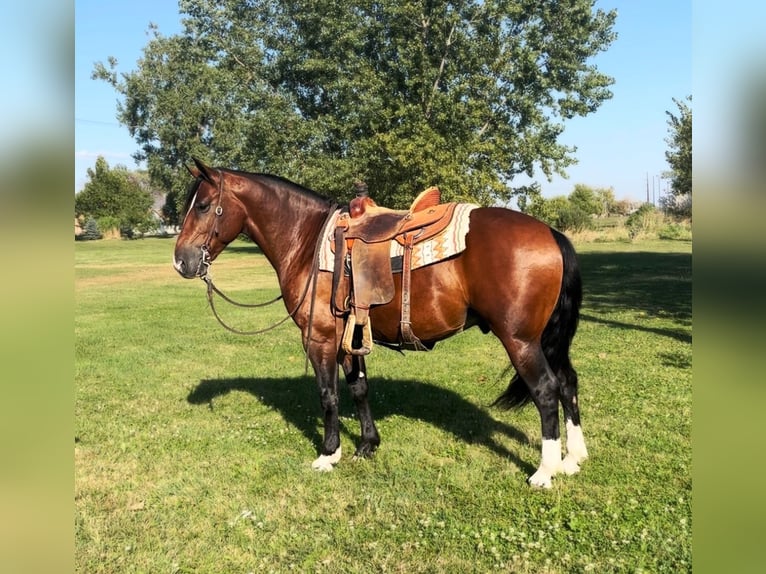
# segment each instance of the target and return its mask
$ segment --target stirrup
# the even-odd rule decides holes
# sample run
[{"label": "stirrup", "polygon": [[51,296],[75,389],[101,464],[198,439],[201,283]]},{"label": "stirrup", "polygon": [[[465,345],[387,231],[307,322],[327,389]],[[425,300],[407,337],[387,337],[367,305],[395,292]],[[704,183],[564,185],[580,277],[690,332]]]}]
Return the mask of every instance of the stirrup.
[{"label": "stirrup", "polygon": [[362,345],[358,348],[353,348],[353,338],[356,325],[356,316],[352,312],[347,319],[342,340],[342,349],[348,354],[362,356],[370,354],[372,350],[373,343],[371,329],[371,322],[368,316],[366,321],[362,326]]}]

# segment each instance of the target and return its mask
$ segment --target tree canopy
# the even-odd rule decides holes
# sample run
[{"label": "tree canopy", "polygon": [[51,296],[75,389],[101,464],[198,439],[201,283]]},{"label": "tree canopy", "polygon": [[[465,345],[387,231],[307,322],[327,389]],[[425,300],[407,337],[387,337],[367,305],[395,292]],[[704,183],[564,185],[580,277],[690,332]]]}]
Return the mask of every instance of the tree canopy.
[{"label": "tree canopy", "polygon": [[688,96],[685,101],[673,100],[678,109],[678,115],[667,110],[669,135],[666,141],[670,147],[665,153],[670,169],[670,180],[672,195],[677,196],[691,196],[692,192],[692,108],[685,102],[691,102],[692,97]]},{"label": "tree canopy", "polygon": [[354,179],[365,180],[378,203],[402,207],[427,185],[438,184],[447,198],[469,200],[485,204],[508,201],[519,189],[512,186],[515,175],[560,174],[575,161],[574,149],[558,142],[567,119],[592,113],[611,96],[612,79],[599,71],[590,60],[613,42],[616,12],[594,9],[595,0],[293,0],[179,0],[183,29],[179,35],[164,36],[155,28],[134,71],[118,74],[116,59],[95,65],[93,76],[109,82],[119,94],[118,117],[139,145],[136,160],[145,160],[154,181],[177,194],[186,184],[178,170],[195,155],[220,166],[280,174],[332,197],[349,197]]}]

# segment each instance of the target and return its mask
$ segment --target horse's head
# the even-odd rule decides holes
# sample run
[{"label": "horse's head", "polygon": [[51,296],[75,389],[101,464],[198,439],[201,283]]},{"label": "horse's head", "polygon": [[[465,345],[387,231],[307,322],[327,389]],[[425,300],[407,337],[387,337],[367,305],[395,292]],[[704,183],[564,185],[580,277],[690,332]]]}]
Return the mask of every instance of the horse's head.
[{"label": "horse's head", "polygon": [[209,265],[227,245],[237,237],[242,230],[246,216],[244,208],[233,192],[229,180],[233,175],[207,166],[194,157],[195,167],[188,168],[192,175],[196,178],[190,189],[185,207],[186,213],[180,233],[177,239],[174,254],[174,267],[185,279],[205,275]]}]

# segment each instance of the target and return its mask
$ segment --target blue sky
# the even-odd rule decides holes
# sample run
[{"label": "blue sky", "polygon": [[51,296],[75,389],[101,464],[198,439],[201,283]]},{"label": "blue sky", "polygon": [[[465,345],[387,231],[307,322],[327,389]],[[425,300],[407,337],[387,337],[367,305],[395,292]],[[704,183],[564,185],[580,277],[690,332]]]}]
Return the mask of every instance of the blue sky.
[{"label": "blue sky", "polygon": [[[650,190],[654,184],[658,197],[660,184],[654,178],[667,169],[664,155],[668,131],[665,111],[676,111],[672,98],[682,99],[692,93],[692,9],[690,0],[599,0],[598,7],[618,10],[616,29],[619,39],[594,61],[602,71],[615,78],[614,96],[594,114],[568,122],[560,141],[577,147],[578,163],[568,169],[569,179],[555,178],[551,183],[539,176],[545,196],[568,195],[577,182],[596,187],[613,187],[618,198],[645,200],[648,173]],[[171,35],[181,30],[177,2],[169,0],[75,0],[75,190],[80,190],[87,180],[87,169],[93,166],[98,155],[104,156],[110,165],[123,164],[132,169],[137,167],[131,156],[138,148],[125,128],[115,121],[117,94],[107,83],[89,79],[94,63],[115,56],[119,62],[118,71],[127,72],[134,69],[149,38],[147,31],[150,22],[157,24],[161,33]]]}]

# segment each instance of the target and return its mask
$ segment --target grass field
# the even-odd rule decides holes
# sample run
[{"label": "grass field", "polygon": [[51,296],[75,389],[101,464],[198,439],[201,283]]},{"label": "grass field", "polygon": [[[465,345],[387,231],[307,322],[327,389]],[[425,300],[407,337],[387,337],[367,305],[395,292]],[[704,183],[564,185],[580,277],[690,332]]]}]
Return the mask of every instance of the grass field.
[{"label": "grass field", "polygon": [[[488,406],[507,385],[507,359],[497,340],[474,329],[439,344],[431,353],[400,355],[377,347],[368,361],[374,410],[383,442],[375,458],[357,463],[350,460],[359,432],[351,401],[342,388],[341,427],[345,458],[333,473],[317,474],[310,469],[322,432],[314,377],[306,376],[298,329],[291,323],[261,337],[241,337],[222,330],[208,310],[202,282],[181,280],[171,268],[173,239],[79,242],[75,246],[75,470],[76,567],[82,573],[443,572],[679,572],[691,570],[691,246],[690,242],[596,243],[578,245],[585,287],[584,311],[571,356],[580,376],[583,428],[591,457],[577,476],[556,478],[550,491],[533,490],[524,482],[540,460],[539,418],[534,407],[504,413]],[[237,242],[212,267],[218,284],[237,299],[263,302],[276,294],[273,271],[251,245]],[[281,304],[262,310],[236,311],[221,307],[226,319],[243,329],[267,326],[285,314]]]}]

